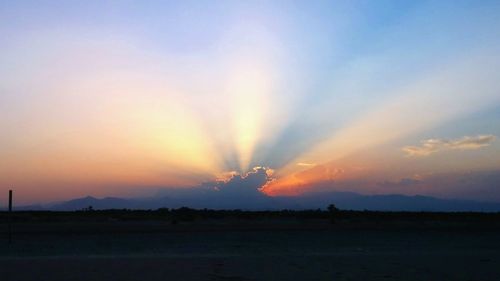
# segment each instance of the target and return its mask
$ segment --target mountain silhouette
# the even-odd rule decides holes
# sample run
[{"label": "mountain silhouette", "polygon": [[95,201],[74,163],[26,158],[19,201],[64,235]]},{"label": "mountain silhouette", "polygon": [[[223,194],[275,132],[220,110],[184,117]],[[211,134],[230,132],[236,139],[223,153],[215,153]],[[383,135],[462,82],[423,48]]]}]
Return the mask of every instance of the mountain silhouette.
[{"label": "mountain silhouette", "polygon": [[381,195],[365,195],[349,192],[322,192],[293,197],[281,196],[275,197],[263,196],[256,199],[248,198],[218,198],[214,196],[194,196],[173,198],[169,197],[131,198],[126,199],[113,197],[97,198],[90,196],[67,201],[43,205],[20,206],[16,210],[45,210],[68,211],[81,210],[90,206],[94,209],[155,209],[164,207],[169,208],[189,207],[194,208],[225,209],[264,210],[293,209],[324,209],[330,204],[334,204],[341,209],[350,210],[404,211],[467,211],[496,212],[500,211],[500,203],[465,200],[445,199],[419,195],[411,196],[397,194]]}]

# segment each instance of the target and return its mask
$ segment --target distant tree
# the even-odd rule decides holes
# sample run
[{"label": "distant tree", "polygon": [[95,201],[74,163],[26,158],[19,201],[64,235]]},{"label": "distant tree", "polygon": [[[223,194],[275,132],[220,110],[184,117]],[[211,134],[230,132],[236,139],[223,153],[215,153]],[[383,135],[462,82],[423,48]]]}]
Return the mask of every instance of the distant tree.
[{"label": "distant tree", "polygon": [[94,211],[93,206],[89,205],[88,207],[85,207],[81,210],[84,211]]},{"label": "distant tree", "polygon": [[159,208],[158,207],[157,212],[162,213],[169,213],[170,211],[170,209],[165,207],[161,207],[163,208]]},{"label": "distant tree", "polygon": [[177,209],[172,209],[171,211],[173,218],[173,224],[177,224],[177,222],[186,221],[194,221],[196,218],[197,214],[197,210],[187,207],[181,207]]},{"label": "distant tree", "polygon": [[334,204],[330,204],[327,209],[329,213],[330,220],[332,224],[335,223],[336,219],[338,215],[339,210]]},{"label": "distant tree", "polygon": [[330,204],[327,209],[328,209],[329,212],[338,212],[339,210],[334,204]]}]

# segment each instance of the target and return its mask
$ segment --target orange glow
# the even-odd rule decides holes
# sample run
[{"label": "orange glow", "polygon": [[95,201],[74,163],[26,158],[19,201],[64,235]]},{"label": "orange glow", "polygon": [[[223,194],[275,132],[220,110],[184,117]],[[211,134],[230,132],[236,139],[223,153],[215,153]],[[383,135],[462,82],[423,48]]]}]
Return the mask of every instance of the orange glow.
[{"label": "orange glow", "polygon": [[309,169],[291,174],[287,176],[281,177],[270,182],[263,188],[263,192],[269,195],[297,195],[302,193],[307,190],[309,186],[317,182],[339,180],[345,178],[345,170],[341,168],[336,168],[331,165],[320,165]]}]

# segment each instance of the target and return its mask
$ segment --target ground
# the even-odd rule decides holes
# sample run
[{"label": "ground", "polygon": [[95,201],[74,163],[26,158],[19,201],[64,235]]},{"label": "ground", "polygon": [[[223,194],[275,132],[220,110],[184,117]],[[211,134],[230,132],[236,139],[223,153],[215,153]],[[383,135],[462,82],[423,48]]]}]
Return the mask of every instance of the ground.
[{"label": "ground", "polygon": [[276,220],[272,221],[254,220],[250,221],[240,220],[228,222],[224,219],[173,223],[164,221],[54,222],[32,222],[15,224],[12,244],[8,244],[6,239],[0,243],[0,279],[8,281],[35,280],[253,280],[469,280],[500,280],[500,231],[486,222],[468,224],[410,223],[371,224],[338,222],[332,225],[329,220]]}]

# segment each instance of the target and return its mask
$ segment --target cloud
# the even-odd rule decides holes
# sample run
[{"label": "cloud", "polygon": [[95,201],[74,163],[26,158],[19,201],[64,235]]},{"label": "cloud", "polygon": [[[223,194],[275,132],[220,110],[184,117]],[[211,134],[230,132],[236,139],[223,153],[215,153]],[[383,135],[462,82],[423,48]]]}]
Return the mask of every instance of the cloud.
[{"label": "cloud", "polygon": [[157,198],[165,198],[165,206],[172,207],[188,206],[196,208],[235,209],[265,209],[273,205],[270,202],[271,198],[263,192],[263,187],[274,179],[272,176],[273,170],[267,167],[255,167],[249,172],[242,174],[232,171],[221,174],[219,177],[212,181],[205,182],[201,184],[187,188],[180,188],[164,187],[159,189],[156,195]]},{"label": "cloud", "polygon": [[260,189],[271,179],[272,170],[265,167],[254,167],[253,170],[243,175],[238,174],[234,174],[229,180],[225,181],[218,181],[211,184],[215,190],[216,190],[222,195],[240,196],[259,195],[263,195]]},{"label": "cloud", "polygon": [[422,181],[418,179],[412,178],[403,178],[398,181],[386,181],[378,183],[377,185],[381,187],[404,187],[413,186],[422,183]]},{"label": "cloud", "polygon": [[312,163],[298,162],[297,164],[298,166],[309,167],[313,167],[317,165],[318,164]]},{"label": "cloud", "polygon": [[274,170],[267,167],[255,167],[244,175],[234,171],[229,171],[221,174],[214,180],[201,183],[201,184],[189,187],[171,187],[173,186],[159,188],[157,196],[166,196],[174,198],[199,197],[209,196],[222,197],[227,195],[231,197],[240,197],[245,198],[249,195],[265,195],[262,191],[262,187],[274,179],[272,176]]},{"label": "cloud", "polygon": [[427,156],[433,153],[445,150],[471,150],[478,149],[485,146],[489,146],[495,139],[496,137],[492,135],[480,135],[473,137],[469,136],[465,136],[459,139],[450,140],[446,139],[431,139],[425,140],[421,142],[421,146],[407,146],[401,149],[410,157],[417,156]]}]

